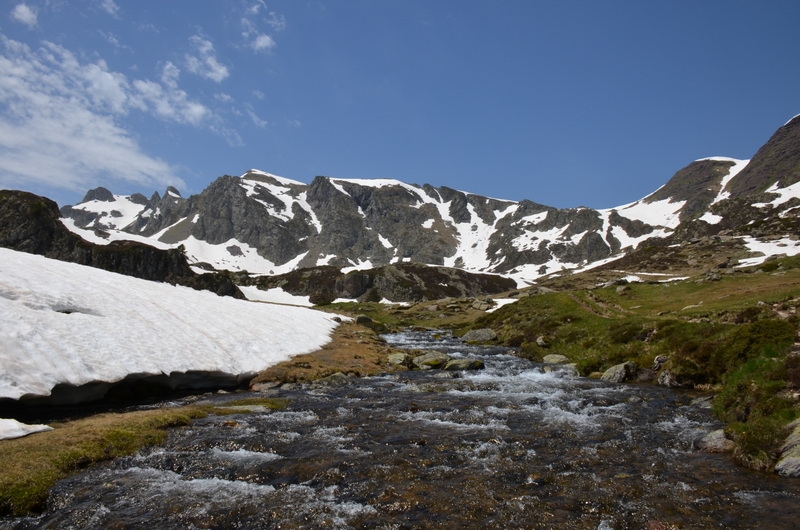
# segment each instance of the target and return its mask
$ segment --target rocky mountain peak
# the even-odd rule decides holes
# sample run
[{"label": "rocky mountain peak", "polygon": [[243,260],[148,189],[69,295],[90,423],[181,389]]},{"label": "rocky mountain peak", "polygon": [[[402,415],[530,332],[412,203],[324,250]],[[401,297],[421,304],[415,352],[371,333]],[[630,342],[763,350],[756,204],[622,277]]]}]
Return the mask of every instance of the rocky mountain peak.
[{"label": "rocky mountain peak", "polygon": [[719,157],[697,160],[675,173],[661,188],[637,202],[605,210],[582,208],[557,209],[525,200],[518,202],[493,199],[445,187],[410,184],[390,179],[351,179],[317,176],[309,185],[252,168],[239,177],[225,175],[215,180],[201,193],[185,199],[171,186],[163,196],[115,196],[106,190],[93,190],[84,202],[61,210],[76,231],[91,238],[92,231],[102,230],[110,239],[157,238],[156,245],[184,246],[191,261],[216,268],[279,275],[304,267],[332,266],[346,271],[412,263],[459,268],[471,272],[504,274],[529,283],[543,275],[587,267],[657,240],[704,237],[720,233],[744,233],[741,224],[768,217],[785,216],[800,203],[800,161],[800,116],[781,127],[750,161]]},{"label": "rocky mountain peak", "polygon": [[765,191],[775,184],[780,188],[786,188],[800,181],[800,116],[796,116],[777,130],[767,142],[758,150],[749,163],[731,182],[728,187],[732,197],[737,198],[751,196]]},{"label": "rocky mountain peak", "polygon": [[84,203],[92,201],[109,202],[114,202],[114,196],[111,191],[103,187],[98,187],[88,191],[81,202]]}]

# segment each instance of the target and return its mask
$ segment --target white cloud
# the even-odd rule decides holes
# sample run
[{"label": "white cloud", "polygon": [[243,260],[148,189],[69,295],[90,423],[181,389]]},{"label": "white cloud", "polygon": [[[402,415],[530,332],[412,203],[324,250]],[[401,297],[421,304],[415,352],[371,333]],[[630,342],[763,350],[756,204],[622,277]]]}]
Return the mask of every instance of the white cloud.
[{"label": "white cloud", "polygon": [[122,44],[116,36],[112,33],[101,31],[98,33],[116,50],[125,50],[132,51],[132,48],[130,46]]},{"label": "white cloud", "polygon": [[266,10],[266,3],[262,0],[255,0],[257,1],[244,11],[249,15],[257,15],[262,8]]},{"label": "white cloud", "polygon": [[24,3],[22,3],[15,6],[11,13],[11,17],[18,22],[27,25],[30,29],[36,26],[38,22],[38,14],[36,9],[31,7]]},{"label": "white cloud", "polygon": [[198,55],[186,55],[186,63],[188,71],[219,83],[230,75],[228,68],[217,60],[212,42],[197,35],[195,35],[190,38],[191,45],[196,48]]},{"label": "white cloud", "polygon": [[113,0],[102,0],[100,3],[100,7],[109,14],[113,16],[117,16],[120,8],[118,4]]},{"label": "white cloud", "polygon": [[265,50],[270,49],[276,46],[275,41],[269,36],[265,34],[259,34],[252,40],[250,44],[253,49],[257,51]]},{"label": "white cloud", "polygon": [[180,69],[168,62],[162,68],[160,82],[140,79],[130,80],[122,73],[111,71],[105,62],[82,63],[69,50],[47,41],[35,50],[25,44],[0,36],[0,138],[0,186],[29,188],[36,184],[79,192],[107,181],[123,181],[149,187],[169,185],[184,186],[168,163],[144,152],[133,135],[120,122],[131,112],[138,111],[173,122],[205,127],[237,142],[235,133],[220,128],[210,110],[179,88]]},{"label": "white cloud", "polygon": [[284,15],[279,15],[274,12],[270,12],[269,16],[266,20],[267,24],[271,26],[275,31],[281,31],[285,29],[287,25]]},{"label": "white cloud", "polygon": [[242,37],[250,48],[258,52],[272,49],[277,46],[275,40],[268,34],[260,30],[258,22],[265,24],[271,27],[273,31],[282,31],[286,26],[286,22],[284,17],[273,12],[269,12],[267,17],[259,17],[257,16],[261,8],[267,8],[261,1],[245,11],[246,16],[242,17],[240,21],[242,28]]},{"label": "white cloud", "polygon": [[249,116],[255,125],[262,128],[266,127],[268,124],[268,122],[262,119],[258,116],[257,116],[253,110],[247,108],[247,112]]}]

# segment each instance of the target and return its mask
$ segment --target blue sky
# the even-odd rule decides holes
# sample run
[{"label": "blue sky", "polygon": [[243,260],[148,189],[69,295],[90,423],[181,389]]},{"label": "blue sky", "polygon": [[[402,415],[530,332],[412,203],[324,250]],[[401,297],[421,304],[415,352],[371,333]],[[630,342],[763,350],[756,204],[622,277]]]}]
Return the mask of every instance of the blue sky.
[{"label": "blue sky", "polygon": [[504,199],[528,199],[554,207],[613,207],[638,199],[655,190],[690,161],[707,156],[751,157],[776,129],[800,112],[800,31],[800,1],[599,1],[343,0],[339,1],[183,0],[1,0],[0,5],[0,187],[30,190],[69,205],[80,200],[87,189],[102,185],[117,193],[150,193],[174,184],[185,196],[202,191],[216,177],[256,168],[307,183],[318,174],[346,178],[389,178],[448,187]]}]

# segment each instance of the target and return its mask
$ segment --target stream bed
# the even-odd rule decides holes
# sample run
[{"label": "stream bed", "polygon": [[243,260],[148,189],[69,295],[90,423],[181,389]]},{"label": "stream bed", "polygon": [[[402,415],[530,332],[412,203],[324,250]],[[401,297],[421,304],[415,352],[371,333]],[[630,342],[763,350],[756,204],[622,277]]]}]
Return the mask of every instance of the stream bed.
[{"label": "stream bed", "polygon": [[[481,358],[487,368],[470,372],[413,371],[349,380],[345,386],[301,386],[270,391],[272,395],[291,400],[285,410],[243,410],[241,414],[209,417],[171,431],[164,445],[93,467],[56,484],[45,514],[19,519],[0,519],[0,529],[77,529],[378,528],[382,529],[529,528],[612,529],[723,528],[786,529],[800,526],[800,481],[739,468],[728,455],[704,453],[695,449],[697,439],[721,426],[698,395],[647,385],[615,385],[573,376],[565,371],[544,372],[543,366],[511,355],[507,348],[465,346],[445,333],[407,332],[385,336],[394,347],[440,350],[452,356]],[[248,395],[207,395],[203,399],[224,401]]]}]

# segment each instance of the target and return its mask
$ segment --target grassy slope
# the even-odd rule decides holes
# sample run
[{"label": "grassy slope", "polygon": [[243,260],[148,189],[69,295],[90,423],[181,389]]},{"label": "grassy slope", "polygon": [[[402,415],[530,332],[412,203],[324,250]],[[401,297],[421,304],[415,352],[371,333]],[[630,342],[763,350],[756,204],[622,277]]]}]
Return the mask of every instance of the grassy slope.
[{"label": "grassy slope", "polygon": [[[752,467],[767,469],[774,463],[778,446],[785,436],[784,426],[800,414],[797,397],[800,386],[800,356],[792,353],[800,320],[800,258],[784,258],[761,266],[760,271],[737,272],[721,276],[718,281],[708,281],[704,276],[669,284],[642,283],[558,292],[528,297],[477,320],[471,327],[489,327],[497,331],[501,342],[521,348],[521,355],[537,360],[549,353],[560,353],[568,356],[586,376],[625,361],[635,361],[639,367],[649,368],[657,356],[664,355],[670,360],[660,369],[672,372],[683,385],[717,391],[714,409],[719,418],[728,423],[728,434],[739,444],[738,459]],[[546,347],[537,346],[538,337],[545,339]]]}]

